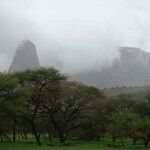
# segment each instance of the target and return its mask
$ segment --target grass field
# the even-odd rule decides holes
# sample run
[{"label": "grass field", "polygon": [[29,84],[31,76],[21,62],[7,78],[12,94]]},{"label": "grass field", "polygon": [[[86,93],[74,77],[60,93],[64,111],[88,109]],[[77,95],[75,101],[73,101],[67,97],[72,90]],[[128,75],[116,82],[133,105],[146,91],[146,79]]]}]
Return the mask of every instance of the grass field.
[{"label": "grass field", "polygon": [[31,144],[19,143],[19,142],[15,144],[7,143],[1,143],[0,146],[0,150],[49,150],[47,149],[54,150],[144,150],[144,147],[141,145],[140,144],[136,146],[132,146],[132,143],[128,142],[124,144],[126,146],[122,146],[115,148],[111,147],[110,148],[106,142],[73,142],[69,143],[72,145],[64,146],[60,146],[57,144],[52,143],[54,144],[50,146],[49,146],[46,144],[44,144],[40,147],[35,144]]}]

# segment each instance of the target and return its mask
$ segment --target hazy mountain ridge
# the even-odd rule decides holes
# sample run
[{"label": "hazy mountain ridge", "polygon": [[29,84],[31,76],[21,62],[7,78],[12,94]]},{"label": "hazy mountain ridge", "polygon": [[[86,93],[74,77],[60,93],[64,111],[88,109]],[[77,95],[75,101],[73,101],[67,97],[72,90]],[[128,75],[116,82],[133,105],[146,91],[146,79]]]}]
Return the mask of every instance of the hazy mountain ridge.
[{"label": "hazy mountain ridge", "polygon": [[[149,86],[150,84],[150,53],[148,53],[138,48],[130,47],[120,47],[119,49],[120,57],[115,59],[112,64],[112,65],[108,67],[104,66],[100,71],[92,71],[80,73],[75,74],[71,76],[71,79],[75,80],[91,85],[96,86],[100,88],[115,87],[120,86],[118,87],[127,86]],[[24,40],[19,46],[17,50],[12,63],[10,67],[9,72],[13,72],[22,71],[29,69],[33,69],[41,67],[40,66],[40,65],[35,45],[31,42],[28,40]]]},{"label": "hazy mountain ridge", "polygon": [[128,47],[120,47],[119,49],[120,57],[115,59],[110,67],[104,67],[99,71],[92,71],[80,73],[72,75],[72,79],[77,80],[84,83],[96,86],[102,88],[107,87],[126,86],[149,86],[150,84],[150,53],[148,53],[138,48]]}]

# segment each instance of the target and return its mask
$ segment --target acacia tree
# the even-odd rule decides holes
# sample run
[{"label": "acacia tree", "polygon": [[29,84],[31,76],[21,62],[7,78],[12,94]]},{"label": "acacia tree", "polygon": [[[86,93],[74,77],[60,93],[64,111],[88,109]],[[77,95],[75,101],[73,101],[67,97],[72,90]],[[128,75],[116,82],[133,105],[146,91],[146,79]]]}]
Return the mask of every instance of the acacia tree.
[{"label": "acacia tree", "polygon": [[[10,139],[4,131],[3,127],[4,129],[5,127],[5,132],[7,127],[11,128],[10,124],[7,124],[7,122],[13,122],[12,127],[13,125],[12,131],[13,129],[13,142],[15,142],[15,138],[16,134],[15,131],[16,131],[15,127],[14,120],[16,120],[16,117],[14,113],[11,113],[13,112],[9,109],[10,103],[12,103],[15,99],[16,97],[17,99],[18,84],[18,80],[10,75],[1,73],[0,76],[0,109],[1,127],[0,131],[1,137],[1,142],[3,137],[3,136],[8,139],[9,139],[10,142]],[[7,120],[6,117],[4,120],[4,116],[5,117],[7,116]],[[9,131],[10,133],[10,130]]]},{"label": "acacia tree", "polygon": [[145,148],[147,148],[150,141],[150,103],[148,102],[141,102],[136,105],[135,106],[133,110],[138,116],[138,118],[134,124],[133,127],[133,131],[134,131],[133,133],[135,137],[135,144],[138,139],[142,139],[145,146]]},{"label": "acacia tree", "polygon": [[[18,117],[26,120],[31,126],[32,131],[35,137],[36,141],[38,145],[41,145],[40,138],[38,132],[37,127],[35,122],[37,117],[41,116],[41,113],[39,109],[43,97],[43,94],[47,94],[45,93],[47,86],[52,85],[57,83],[58,84],[64,80],[66,79],[66,77],[62,75],[56,70],[52,68],[47,69],[45,68],[41,68],[41,69],[30,71],[20,72],[13,75],[14,76],[18,78],[19,82],[19,86],[21,89],[21,93],[19,93],[23,96],[16,100],[16,104],[15,107]],[[17,109],[16,107],[17,105]]]},{"label": "acacia tree", "polygon": [[145,148],[148,148],[148,145],[150,141],[150,118],[148,117],[142,118],[138,117],[136,121],[135,119],[133,126],[132,125],[132,130],[131,132],[133,136],[134,134],[134,140],[135,144],[138,139],[143,140],[143,145],[144,143]]},{"label": "acacia tree", "polygon": [[108,133],[108,135],[112,137],[113,142],[116,142],[117,139],[121,140],[123,143],[123,140],[127,138],[132,138],[130,137],[134,138],[134,134],[133,133],[134,129],[133,127],[136,120],[138,116],[132,112],[130,111],[123,111],[125,112],[120,112],[113,115],[111,122],[108,127],[107,129]]},{"label": "acacia tree", "polygon": [[60,139],[60,143],[65,143],[66,140],[69,133],[74,129],[78,128],[80,125],[80,119],[83,118],[85,113],[90,110],[91,105],[94,103],[97,98],[101,98],[101,94],[98,89],[91,87],[86,86],[78,83],[72,82],[66,82],[58,86],[57,84],[56,84],[47,88],[46,90],[47,90],[43,96],[44,96],[41,106],[41,110],[48,115],[46,116],[49,117],[55,129],[58,133],[59,139]]}]

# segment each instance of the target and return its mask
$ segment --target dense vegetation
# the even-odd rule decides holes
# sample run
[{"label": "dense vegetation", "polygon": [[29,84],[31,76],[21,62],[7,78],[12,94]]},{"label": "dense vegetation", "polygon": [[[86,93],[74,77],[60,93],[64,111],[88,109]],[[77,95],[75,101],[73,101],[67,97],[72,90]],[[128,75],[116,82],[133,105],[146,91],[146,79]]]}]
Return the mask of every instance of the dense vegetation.
[{"label": "dense vegetation", "polygon": [[38,145],[42,145],[41,139],[45,138],[49,141],[59,139],[60,144],[65,144],[66,140],[99,141],[102,139],[111,139],[112,143],[108,146],[117,146],[117,141],[123,142],[128,139],[132,140],[134,146],[138,142],[142,142],[145,148],[149,148],[150,136],[150,94],[147,95],[147,101],[142,101],[132,100],[129,95],[118,95],[117,97],[110,99],[105,98],[105,96],[99,89],[81,84],[82,83],[68,81],[66,76],[60,73],[56,70],[52,68],[47,69],[43,68],[42,69],[30,71],[20,72],[13,74],[9,74],[1,73],[0,76],[0,142],[11,142],[15,143],[18,139],[28,140],[32,134]]}]

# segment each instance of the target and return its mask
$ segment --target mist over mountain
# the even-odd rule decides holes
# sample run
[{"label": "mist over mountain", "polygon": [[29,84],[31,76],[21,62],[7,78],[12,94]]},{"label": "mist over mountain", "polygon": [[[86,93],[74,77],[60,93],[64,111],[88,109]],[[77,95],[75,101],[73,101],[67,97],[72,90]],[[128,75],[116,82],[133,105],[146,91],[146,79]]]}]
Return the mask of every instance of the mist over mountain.
[{"label": "mist over mountain", "polygon": [[[94,69],[89,71],[85,71],[80,73],[72,74],[71,77],[72,80],[76,80],[80,82],[82,82],[86,84],[96,86],[100,88],[110,87],[125,86],[149,86],[150,84],[150,53],[146,52],[139,48],[129,47],[119,47],[118,49],[119,53],[119,57],[118,57],[114,59],[112,64],[109,66],[104,65],[103,68],[96,71]],[[10,74],[12,72],[23,71],[29,69],[35,69],[40,67],[40,65],[35,45],[30,41],[28,40],[23,40],[17,49],[11,65],[9,69]]]},{"label": "mist over mountain", "polygon": [[146,0],[114,0],[116,1],[108,0],[75,0],[77,1],[71,0],[44,0],[44,2],[40,0],[0,0],[0,52],[0,71],[6,71],[9,67],[14,55],[16,48],[22,39],[28,39],[35,43],[40,60],[41,65],[45,66],[49,66],[51,65],[65,72],[74,73],[90,70],[100,70],[107,59],[111,61],[118,56],[117,47],[122,46],[138,47],[147,51],[150,52],[150,29],[149,31],[150,23],[150,1]]},{"label": "mist over mountain", "polygon": [[120,47],[119,49],[120,57],[115,59],[112,64],[112,65],[108,67],[104,67],[99,71],[93,71],[93,70],[86,72],[79,73],[72,75],[72,79],[77,80],[84,83],[102,88],[107,87],[126,86],[149,86],[150,84],[150,53],[144,51],[138,48],[130,47]]},{"label": "mist over mountain", "polygon": [[21,43],[17,49],[11,65],[9,69],[10,74],[11,73],[14,72],[27,70],[30,69],[35,69],[40,67],[40,65],[38,57],[36,50],[36,48],[34,44],[28,40],[25,40],[21,42]]}]

